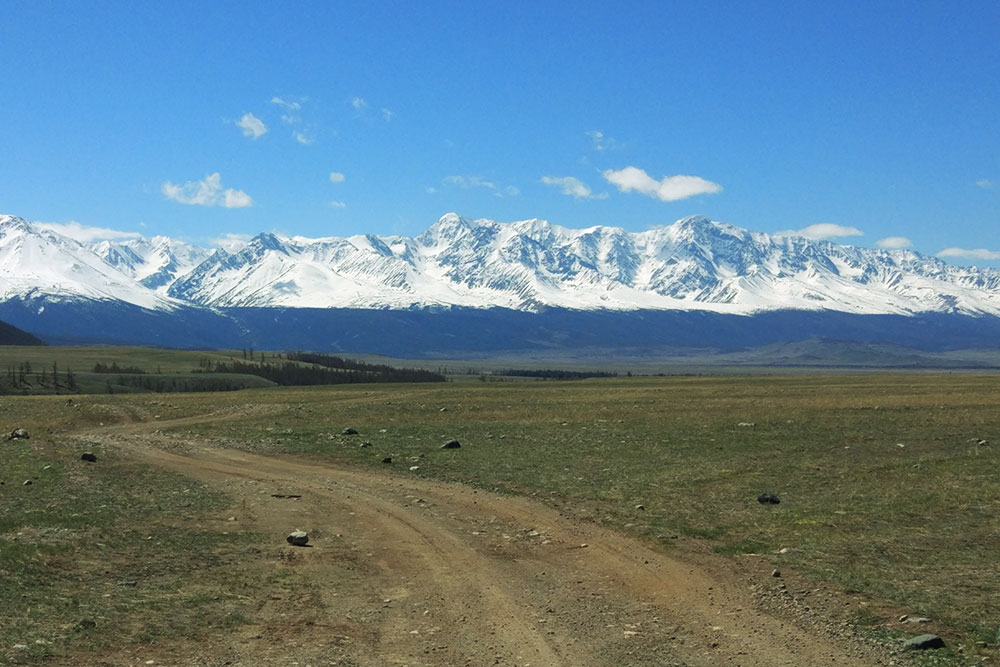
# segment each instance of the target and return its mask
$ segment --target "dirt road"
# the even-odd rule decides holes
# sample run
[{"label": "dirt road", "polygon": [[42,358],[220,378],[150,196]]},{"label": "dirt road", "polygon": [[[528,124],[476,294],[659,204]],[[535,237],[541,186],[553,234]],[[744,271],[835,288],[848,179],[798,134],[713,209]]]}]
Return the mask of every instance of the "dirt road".
[{"label": "dirt road", "polygon": [[[886,665],[888,659],[871,645],[808,628],[789,615],[777,616],[762,607],[750,588],[780,585],[764,563],[751,574],[735,572],[729,560],[709,554],[664,554],[636,540],[571,517],[532,499],[494,495],[459,485],[441,483],[394,471],[347,468],[303,457],[265,455],[210,446],[207,442],[168,440],[133,424],[126,438],[120,429],[88,434],[130,456],[182,473],[223,491],[234,499],[233,517],[219,517],[220,524],[269,536],[256,561],[241,564],[250,576],[266,579],[265,594],[244,601],[244,613],[253,623],[217,637],[211,644],[167,647],[142,654],[157,664],[250,665],[535,665]],[[285,544],[285,535],[297,527],[310,532],[310,547],[300,548]]]}]

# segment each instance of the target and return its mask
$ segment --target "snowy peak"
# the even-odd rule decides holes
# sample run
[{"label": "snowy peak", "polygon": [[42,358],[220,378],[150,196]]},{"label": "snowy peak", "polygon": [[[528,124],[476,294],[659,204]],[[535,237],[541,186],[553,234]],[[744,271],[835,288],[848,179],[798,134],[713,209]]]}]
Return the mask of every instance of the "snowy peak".
[{"label": "snowy peak", "polygon": [[110,263],[83,244],[50,230],[41,229],[22,219],[12,216],[0,216],[0,301],[18,298],[26,299],[49,298],[59,300],[88,299],[125,302],[151,309],[172,310],[180,305],[154,293],[129,275],[127,263],[133,259],[127,252],[113,254],[118,265]]},{"label": "snowy peak", "polygon": [[362,308],[406,308],[436,306],[501,307],[534,311],[548,306],[578,309],[680,309],[744,314],[778,309],[907,314],[941,312],[1000,315],[1000,271],[956,267],[909,250],[876,250],[755,232],[695,215],[666,226],[635,234],[610,225],[573,230],[538,219],[502,223],[486,219],[471,220],[449,212],[416,237],[363,235],[314,239],[262,233],[231,252],[199,248],[163,237],[83,245],[52,232],[40,231],[21,218],[0,215],[0,285],[6,298],[26,293],[120,299],[165,308],[181,302],[209,307]]}]

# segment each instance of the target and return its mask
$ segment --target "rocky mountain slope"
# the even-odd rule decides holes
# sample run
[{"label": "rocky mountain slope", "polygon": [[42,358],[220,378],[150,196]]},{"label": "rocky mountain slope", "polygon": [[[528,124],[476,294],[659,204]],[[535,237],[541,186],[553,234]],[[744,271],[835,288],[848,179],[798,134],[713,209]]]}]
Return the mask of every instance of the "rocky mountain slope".
[{"label": "rocky mountain slope", "polygon": [[154,310],[171,310],[185,305],[215,308],[306,308],[401,309],[445,306],[481,308],[497,307],[532,312],[552,307],[579,310],[692,310],[743,315],[776,310],[827,311],[861,314],[951,313],[1000,316],[1000,270],[956,267],[909,250],[878,250],[757,233],[702,217],[688,217],[668,226],[634,234],[613,226],[571,230],[538,219],[508,223],[468,219],[448,213],[417,237],[366,235],[312,239],[261,233],[240,248],[208,250],[163,237],[85,245],[12,216],[0,216],[0,299],[67,299],[116,300]]}]

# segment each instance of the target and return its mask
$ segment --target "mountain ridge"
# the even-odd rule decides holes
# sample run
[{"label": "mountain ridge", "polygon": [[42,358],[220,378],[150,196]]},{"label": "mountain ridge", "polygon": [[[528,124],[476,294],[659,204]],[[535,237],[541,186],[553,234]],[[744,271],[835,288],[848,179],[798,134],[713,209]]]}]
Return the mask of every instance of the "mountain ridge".
[{"label": "mountain ridge", "polygon": [[152,310],[168,311],[183,307],[224,308],[502,308],[532,312],[548,308],[626,311],[653,310],[699,310],[746,316],[774,310],[831,311],[862,314],[950,313],[1000,316],[1000,270],[956,267],[909,250],[871,249],[753,231],[692,215],[667,226],[634,233],[612,225],[572,229],[537,219],[505,223],[447,213],[416,237],[364,235],[312,239],[262,232],[238,248],[210,250],[164,237],[83,244],[16,217],[0,215],[0,301],[16,298],[117,300]]}]

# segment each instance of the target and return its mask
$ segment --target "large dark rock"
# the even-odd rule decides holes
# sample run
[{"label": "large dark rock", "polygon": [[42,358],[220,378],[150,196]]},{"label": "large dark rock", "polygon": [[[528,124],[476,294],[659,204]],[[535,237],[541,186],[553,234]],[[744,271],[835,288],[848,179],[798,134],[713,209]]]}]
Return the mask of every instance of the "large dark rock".
[{"label": "large dark rock", "polygon": [[89,462],[97,462],[97,456],[90,452],[86,452],[81,455],[81,460]]},{"label": "large dark rock", "polygon": [[11,433],[8,438],[8,440],[19,439],[29,439],[30,436],[26,430],[22,428],[15,428]]},{"label": "large dark rock", "polygon": [[456,449],[461,448],[461,443],[457,440],[450,440],[442,445],[440,449]]},{"label": "large dark rock", "polygon": [[924,650],[941,648],[945,647],[945,643],[941,637],[933,634],[924,634],[908,640],[903,644],[903,648],[907,650]]},{"label": "large dark rock", "polygon": [[780,504],[780,499],[776,494],[770,493],[762,493],[757,496],[757,501],[762,504]]}]

